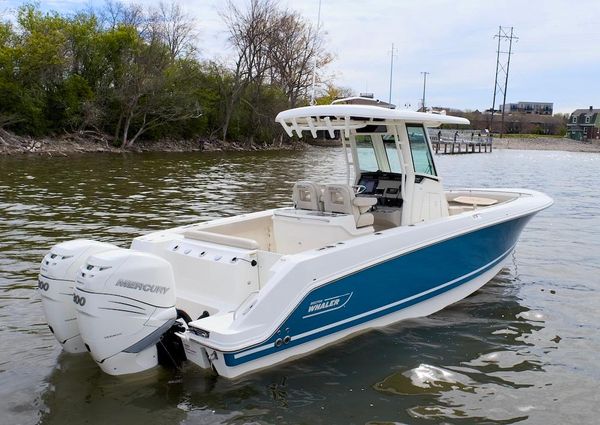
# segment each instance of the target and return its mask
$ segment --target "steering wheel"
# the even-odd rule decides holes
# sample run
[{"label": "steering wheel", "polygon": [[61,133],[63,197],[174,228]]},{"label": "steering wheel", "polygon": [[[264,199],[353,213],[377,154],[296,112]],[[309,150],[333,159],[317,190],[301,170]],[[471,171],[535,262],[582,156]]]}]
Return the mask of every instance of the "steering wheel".
[{"label": "steering wheel", "polygon": [[367,190],[365,189],[367,189],[365,185],[353,185],[352,188],[354,189],[355,195],[361,194]]}]

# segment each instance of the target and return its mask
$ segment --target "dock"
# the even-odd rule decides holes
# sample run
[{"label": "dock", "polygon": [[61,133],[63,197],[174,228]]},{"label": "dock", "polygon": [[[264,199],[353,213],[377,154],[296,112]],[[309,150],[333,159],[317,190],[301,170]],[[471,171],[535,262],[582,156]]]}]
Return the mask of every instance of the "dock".
[{"label": "dock", "polygon": [[487,141],[479,140],[475,141],[457,140],[458,141],[450,140],[433,140],[431,141],[435,154],[458,154],[481,153],[492,153],[492,141]]}]

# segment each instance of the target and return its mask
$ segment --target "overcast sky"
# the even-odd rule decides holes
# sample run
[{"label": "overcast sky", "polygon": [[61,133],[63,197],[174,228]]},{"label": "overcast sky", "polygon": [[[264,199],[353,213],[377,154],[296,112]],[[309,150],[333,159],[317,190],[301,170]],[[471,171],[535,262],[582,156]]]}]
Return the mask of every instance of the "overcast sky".
[{"label": "overcast sky", "polygon": [[[322,0],[321,23],[328,49],[336,58],[326,71],[335,76],[336,83],[359,92],[372,92],[380,99],[387,100],[389,95],[390,51],[392,42],[397,49],[393,77],[392,102],[402,106],[410,103],[414,110],[419,104],[423,87],[421,71],[428,71],[426,105],[485,110],[491,106],[495,73],[497,41],[493,37],[499,25],[513,27],[519,39],[513,46],[507,102],[528,101],[554,102],[555,112],[570,112],[577,108],[600,107],[600,0],[561,1],[555,0],[452,0]],[[212,0],[181,1],[183,8],[195,17],[199,33],[198,46],[203,58],[227,57],[230,53],[226,44],[226,30],[218,12],[224,8],[224,1]],[[68,13],[103,3],[89,0],[54,0],[40,2],[44,9]],[[319,0],[281,0],[282,6],[297,10],[316,25]],[[0,0],[0,11],[6,12],[23,2],[13,0]],[[155,0],[136,2],[142,4],[157,4]],[[247,0],[240,0],[235,3],[246,4]]]}]

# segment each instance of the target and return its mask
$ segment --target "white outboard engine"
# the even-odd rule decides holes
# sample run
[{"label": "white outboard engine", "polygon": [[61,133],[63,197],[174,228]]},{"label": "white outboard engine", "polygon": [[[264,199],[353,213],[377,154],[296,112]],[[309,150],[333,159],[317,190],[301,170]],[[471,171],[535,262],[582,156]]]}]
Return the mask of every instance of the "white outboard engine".
[{"label": "white outboard engine", "polygon": [[86,347],[104,372],[113,375],[118,375],[138,372],[157,366],[158,360],[156,344],[164,333],[170,329],[177,317],[174,278],[171,266],[166,260],[152,254],[124,249],[116,249],[91,256],[81,268],[77,277],[73,299],[77,312],[78,325]]},{"label": "white outboard engine", "polygon": [[65,351],[72,353],[86,352],[84,344],[81,338],[77,324],[75,306],[73,302],[73,290],[75,279],[80,267],[90,255],[101,252],[116,249],[115,245],[89,240],[81,239],[56,244],[44,258],[40,266],[38,285],[44,311],[50,329]]}]

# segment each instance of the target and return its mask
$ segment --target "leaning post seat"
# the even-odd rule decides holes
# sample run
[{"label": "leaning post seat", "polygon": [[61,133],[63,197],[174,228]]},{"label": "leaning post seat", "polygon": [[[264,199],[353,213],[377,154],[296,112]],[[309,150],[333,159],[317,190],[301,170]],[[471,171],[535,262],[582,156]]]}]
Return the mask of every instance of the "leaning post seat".
[{"label": "leaning post seat", "polygon": [[295,208],[300,209],[316,211],[323,211],[322,196],[322,190],[321,186],[311,181],[297,181],[293,187],[292,198]]},{"label": "leaning post seat", "polygon": [[223,245],[250,250],[256,250],[261,248],[255,240],[247,238],[211,232],[190,229],[183,233],[185,238],[186,238]]},{"label": "leaning post seat", "polygon": [[351,186],[344,184],[326,184],[323,197],[324,203],[324,210],[327,212],[349,214],[354,216],[357,228],[374,225],[374,216],[368,211],[377,203],[377,199],[372,197],[356,197]]}]

